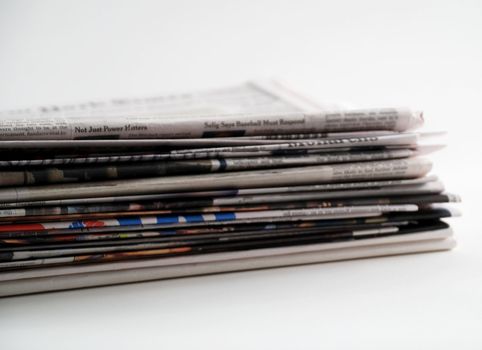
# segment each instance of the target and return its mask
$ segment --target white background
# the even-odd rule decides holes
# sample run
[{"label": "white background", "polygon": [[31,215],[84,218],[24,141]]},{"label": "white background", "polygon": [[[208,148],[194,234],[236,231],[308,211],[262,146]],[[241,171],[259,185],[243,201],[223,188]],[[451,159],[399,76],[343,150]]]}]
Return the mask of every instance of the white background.
[{"label": "white background", "polygon": [[463,195],[463,217],[452,221],[460,245],[452,252],[345,262],[211,276],[4,299],[0,300],[0,345],[1,349],[180,348],[241,349],[344,348],[375,349],[482,348],[482,236],[476,204],[482,195],[480,183],[482,68],[482,1],[303,1],[258,0],[254,1],[6,1],[0,0],[0,109],[113,97],[139,96],[221,86],[255,78],[278,77],[322,102],[346,101],[355,106],[380,106],[407,105],[424,110],[428,128],[449,130],[449,147],[435,157],[435,172],[445,180],[448,190]]}]

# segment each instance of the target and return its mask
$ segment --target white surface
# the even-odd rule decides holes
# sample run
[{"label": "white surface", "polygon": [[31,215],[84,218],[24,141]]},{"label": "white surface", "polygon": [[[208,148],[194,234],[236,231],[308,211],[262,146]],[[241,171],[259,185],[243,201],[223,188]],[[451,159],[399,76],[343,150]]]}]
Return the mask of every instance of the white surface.
[{"label": "white surface", "polygon": [[476,204],[482,193],[476,172],[480,170],[480,98],[482,90],[482,2],[478,1],[261,1],[172,1],[89,1],[0,1],[0,109],[99,98],[152,94],[223,85],[258,77],[281,77],[320,101],[335,102],[344,101],[363,106],[407,105],[423,109],[429,129],[448,129],[450,147],[436,156],[436,170],[451,191],[462,194],[464,218],[452,221],[460,245],[452,252],[336,263],[220,275],[5,299],[0,300],[0,342],[2,349],[28,349],[145,348],[278,348],[357,348],[376,349],[437,348],[480,349],[482,345],[482,239]]}]

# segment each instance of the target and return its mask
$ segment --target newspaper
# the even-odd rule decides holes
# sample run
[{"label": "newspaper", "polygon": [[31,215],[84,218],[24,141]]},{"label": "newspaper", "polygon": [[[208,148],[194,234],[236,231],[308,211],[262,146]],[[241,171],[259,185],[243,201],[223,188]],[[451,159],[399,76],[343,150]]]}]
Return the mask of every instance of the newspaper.
[{"label": "newspaper", "polygon": [[98,117],[75,119],[65,117],[31,118],[7,117],[1,120],[0,127],[0,135],[2,140],[15,139],[89,139],[104,138],[127,139],[162,138],[189,138],[254,135],[263,135],[271,133],[309,133],[358,130],[384,130],[405,131],[419,127],[423,122],[419,114],[408,109],[393,108],[341,111],[278,113],[219,115],[198,116],[171,118],[160,118],[156,115],[124,117],[103,120]]},{"label": "newspaper", "polygon": [[[357,152],[375,150],[409,150],[413,151],[413,155],[425,155],[436,151],[440,149],[439,147],[434,147],[400,144],[402,145],[382,145],[364,146],[329,148],[324,147],[311,149],[296,147],[277,150],[249,152],[209,152],[176,154],[172,153],[160,153],[138,152],[128,153],[94,154],[85,156],[65,155],[54,157],[50,154],[42,154],[40,158],[35,158],[35,155],[24,155],[25,159],[9,159],[0,160],[0,168],[11,170],[24,167],[83,165],[102,164],[106,163],[149,162],[158,161],[181,160],[204,159],[231,158],[265,157],[270,156],[324,154],[343,152]],[[15,154],[16,158],[21,155]]]},{"label": "newspaper", "polygon": [[[197,264],[209,261],[220,263],[224,260],[233,258],[233,254],[239,257],[256,256],[262,258],[271,255],[283,254],[277,248],[268,255],[266,249],[248,250],[226,254],[186,256],[182,258],[140,260],[133,262],[127,262],[111,264],[80,265],[74,268],[61,266],[53,268],[37,270],[13,271],[4,273],[0,275],[1,282],[43,277],[49,277],[59,275],[63,275],[106,271],[117,271],[135,268],[162,267],[193,263]],[[283,248],[284,253],[292,254],[298,252],[305,251],[311,251],[319,255],[323,255],[323,251],[328,251],[334,247],[338,248],[347,244],[366,245],[377,244],[379,247],[384,241],[388,241],[393,239],[399,241],[413,241],[431,239],[438,237],[431,234],[429,238],[424,234],[406,234],[404,235],[395,235],[391,237],[375,238],[373,242],[365,240],[327,244],[321,244],[316,246],[310,245],[299,245]]]},{"label": "newspaper", "polygon": [[346,198],[369,197],[385,196],[406,195],[437,194],[442,192],[445,186],[440,182],[434,182],[426,184],[409,186],[398,186],[376,189],[365,189],[338,191],[315,191],[291,193],[269,194],[250,195],[231,197],[214,198],[211,205],[239,205],[248,204],[269,203],[314,200],[325,199]]},{"label": "newspaper", "polygon": [[299,140],[286,143],[262,145],[223,147],[219,147],[179,150],[173,150],[168,153],[177,159],[184,159],[182,158],[176,158],[185,156],[186,158],[195,157],[197,158],[202,157],[222,156],[231,155],[237,153],[241,155],[259,154],[261,152],[277,152],[285,150],[291,151],[296,150],[326,149],[364,147],[389,146],[398,146],[415,145],[418,139],[418,135],[414,133],[401,133],[394,135],[346,138],[311,140]]},{"label": "newspaper", "polygon": [[236,88],[182,95],[140,100],[114,100],[109,102],[87,103],[75,105],[1,112],[0,117],[0,140],[26,140],[31,139],[48,140],[129,139],[147,139],[152,138],[167,139],[239,136],[250,136],[280,134],[299,134],[344,131],[383,130],[404,131],[416,128],[423,124],[422,113],[403,108],[364,109],[347,111],[335,110],[323,110],[304,100],[275,84],[262,85],[250,83]]},{"label": "newspaper", "polygon": [[[94,240],[101,239],[122,239],[158,237],[177,235],[197,235],[213,233],[244,232],[275,230],[279,231],[306,228],[331,230],[340,228],[376,225],[382,226],[405,225],[409,222],[404,218],[389,219],[386,215],[376,216],[368,215],[361,217],[345,217],[338,219],[303,221],[299,220],[277,221],[273,218],[270,222],[255,222],[247,223],[242,220],[227,222],[213,222],[208,224],[202,223],[179,224],[175,227],[161,227],[157,225],[146,225],[147,228],[128,226],[105,228],[94,227],[86,229],[27,231],[4,232],[0,234],[3,243],[14,244],[38,239],[42,242],[57,242],[66,238],[83,241],[85,239]],[[416,217],[421,212],[409,212]],[[103,232],[97,231],[101,229]]]},{"label": "newspaper", "polygon": [[[81,251],[77,255],[75,251],[69,250],[65,251],[65,256],[56,257],[56,252],[21,252],[10,254],[11,261],[5,262],[0,262],[0,269],[4,270],[13,268],[30,267],[42,265],[52,265],[62,263],[78,263],[87,262],[91,263],[118,260],[125,260],[153,256],[165,256],[189,253],[200,253],[239,250],[239,248],[246,249],[256,249],[277,246],[281,246],[327,242],[357,238],[370,238],[376,235],[373,230],[365,231],[356,231],[358,232],[348,231],[344,233],[332,234],[330,238],[325,235],[299,235],[277,238],[267,237],[259,241],[249,241],[233,243],[227,242],[211,245],[208,243],[203,244],[199,247],[193,244],[188,244],[158,245],[142,246],[137,249],[121,249],[119,253],[102,254],[108,250],[102,248],[98,248],[93,252],[79,250]],[[414,229],[405,230],[404,234],[419,232],[424,232],[429,229],[435,229],[446,228],[445,224],[435,224],[421,225]],[[379,229],[382,235],[390,234],[390,229]],[[6,255],[5,260],[9,259]]]},{"label": "newspaper", "polygon": [[308,217],[307,221],[311,217],[326,218],[335,218],[339,215],[348,215],[351,217],[370,215],[380,215],[385,212],[412,211],[418,211],[418,206],[411,204],[403,205],[387,205],[357,206],[334,208],[317,208],[285,210],[272,210],[249,212],[230,212],[215,214],[202,214],[168,215],[154,216],[105,219],[99,219],[95,221],[87,221],[81,220],[69,221],[43,222],[19,224],[6,224],[0,225],[0,232],[31,231],[35,231],[59,229],[73,229],[95,227],[135,226],[156,224],[168,227],[174,226],[180,223],[207,223],[213,221],[220,222],[250,219],[268,219],[277,218]]},{"label": "newspaper", "polygon": [[[343,152],[347,153],[378,150],[379,151],[402,151],[411,150],[414,156],[425,156],[431,153],[441,150],[446,145],[423,145],[415,144],[409,145],[402,144],[398,145],[379,145],[354,147],[324,148],[305,149],[301,148],[289,148],[280,150],[249,152],[223,152],[219,154],[215,152],[209,153],[204,152],[193,154],[153,153],[149,152],[129,152],[121,153],[117,152],[98,154],[89,154],[82,152],[76,155],[72,154],[68,155],[61,153],[57,156],[53,154],[25,154],[21,155],[16,152],[13,155],[16,159],[11,159],[12,152],[0,156],[4,159],[0,161],[0,169],[7,170],[17,170],[21,168],[31,167],[52,166],[75,166],[90,165],[110,163],[125,163],[182,160],[207,159],[230,158],[250,158],[254,157],[291,156],[326,154]],[[19,159],[19,157],[24,157],[24,159]]]},{"label": "newspaper", "polygon": [[268,220],[263,217],[247,219],[239,219],[231,221],[204,221],[172,224],[145,224],[133,226],[106,226],[108,227],[94,226],[77,228],[57,229],[40,229],[33,231],[10,231],[0,232],[0,238],[5,238],[17,240],[26,237],[38,237],[56,235],[75,235],[117,233],[139,232],[143,231],[181,229],[225,227],[227,224],[235,226],[258,225],[263,224],[276,225],[290,223],[303,222],[303,224],[317,222],[317,226],[329,227],[331,228],[355,224],[387,224],[418,220],[438,220],[442,218],[447,218],[460,216],[460,212],[452,207],[433,208],[424,206],[420,206],[418,211],[414,212],[396,212],[381,214],[373,213],[342,213],[309,217],[305,216],[283,216],[273,217]]},{"label": "newspaper", "polygon": [[[420,137],[417,133],[398,133],[377,135],[370,132],[364,135],[349,136],[345,133],[339,137],[315,139],[283,140],[284,139],[270,140],[240,140],[232,138],[214,139],[185,139],[177,140],[169,139],[165,140],[155,139],[129,140],[54,140],[0,141],[0,149],[6,151],[16,149],[27,149],[31,148],[36,150],[40,147],[58,152],[58,148],[73,148],[73,152],[78,148],[79,152],[83,147],[101,149],[105,151],[110,150],[120,152],[117,148],[121,147],[125,150],[132,150],[134,146],[143,149],[165,147],[171,147],[178,148],[182,146],[188,148],[170,152],[175,154],[179,153],[210,152],[238,152],[242,151],[249,152],[276,150],[288,148],[310,149],[317,148],[329,148],[375,146],[392,145],[415,145]],[[166,157],[171,153],[166,153]]]},{"label": "newspaper", "polygon": [[[112,163],[117,163],[148,162],[166,160],[171,160],[163,154],[133,154],[115,155],[84,157],[77,157],[73,155],[68,157],[60,157],[50,158],[48,157],[40,159],[26,159],[4,160],[0,160],[0,168],[11,170],[15,170],[7,168],[16,168],[46,166],[86,165]],[[301,154],[318,154],[322,153],[328,156],[333,153],[332,150],[326,150],[326,152],[298,152]],[[338,149],[336,154],[332,155],[335,156],[340,152],[348,153],[346,150]],[[414,154],[419,151],[418,149],[408,148]],[[252,157],[260,156],[260,154],[251,154]]]},{"label": "newspaper", "polygon": [[81,187],[77,184],[67,184],[43,186],[5,188],[0,190],[0,201],[5,202],[32,201],[73,198],[115,196],[135,194],[150,194],[154,189],[157,193],[227,189],[263,187],[268,183],[272,186],[303,185],[327,182],[359,181],[364,180],[412,178],[424,176],[431,170],[432,164],[428,159],[418,157],[398,160],[394,160],[325,165],[269,170],[257,170],[246,172],[214,173],[215,174],[150,178],[135,180],[122,180],[84,183]]},{"label": "newspaper", "polygon": [[0,242],[5,248],[0,248],[2,252],[62,247],[83,247],[117,245],[129,243],[164,242],[175,240],[180,241],[186,239],[201,239],[205,237],[218,237],[223,240],[223,236],[250,235],[254,236],[264,233],[298,233],[304,234],[315,233],[331,233],[342,230],[358,230],[379,229],[383,228],[396,229],[412,224],[413,222],[398,220],[371,223],[366,221],[372,217],[345,219],[343,224],[328,224],[330,220],[314,221],[293,221],[278,223],[239,225],[231,225],[227,223],[223,225],[211,226],[171,228],[151,231],[138,231],[76,234],[72,235],[32,235],[28,236],[23,233],[20,237],[0,237]]},{"label": "newspaper", "polygon": [[439,229],[433,229],[422,232],[381,237],[363,240],[354,240],[331,243],[318,243],[233,251],[208,254],[186,255],[182,257],[169,257],[161,259],[145,259],[130,261],[121,261],[99,264],[79,264],[75,266],[65,266],[7,271],[0,275],[0,296],[7,296],[88,287],[147,281],[177,277],[200,275],[232,271],[250,270],[270,267],[296,265],[350,259],[452,249],[455,244],[452,238],[452,230],[446,227]]},{"label": "newspaper", "polygon": [[270,144],[288,143],[294,140],[332,139],[345,138],[358,138],[362,137],[366,138],[395,135],[400,134],[397,132],[368,130],[361,132],[345,132],[305,134],[266,135],[262,136],[238,137],[223,137],[201,138],[179,139],[125,139],[119,140],[99,139],[77,140],[0,140],[0,151],[5,151],[14,150],[27,152],[40,149],[57,151],[60,149],[68,150],[75,149],[97,148],[117,150],[137,148],[188,148],[231,146],[240,146]]},{"label": "newspaper", "polygon": [[322,235],[330,241],[334,238],[348,238],[345,234],[349,233],[349,237],[356,238],[398,233],[402,229],[406,229],[414,226],[405,224],[388,226],[381,225],[351,226],[334,230],[323,228],[300,227],[293,229],[240,231],[188,235],[176,233],[182,230],[174,230],[172,235],[155,235],[164,231],[151,231],[152,237],[128,240],[123,238],[110,241],[61,242],[62,236],[52,236],[59,240],[53,243],[38,244],[34,241],[21,246],[11,246],[7,248],[0,247],[0,260],[8,261],[51,256],[68,255],[80,252],[99,252],[127,250],[131,247],[135,250],[141,250],[151,247],[170,247],[187,244],[192,245],[225,243],[258,239],[274,238],[305,235]]},{"label": "newspaper", "polygon": [[38,169],[10,171],[0,171],[0,186],[8,186],[56,183],[78,182],[102,180],[136,178],[171,175],[212,173],[226,171],[243,171],[257,169],[264,169],[338,163],[405,158],[415,155],[415,151],[408,149],[396,150],[330,153],[317,155],[284,156],[241,158],[224,158],[188,161],[190,160],[132,163],[122,164],[94,165],[71,167],[72,166],[51,168],[47,167]]},{"label": "newspaper", "polygon": [[17,215],[16,213],[23,213],[18,215],[24,215],[25,208],[32,207],[39,207],[39,210],[46,210],[50,206],[63,206],[74,205],[74,208],[81,208],[82,205],[87,205],[91,204],[95,207],[109,203],[124,202],[133,202],[159,200],[182,199],[221,197],[227,197],[243,195],[296,192],[345,190],[350,189],[377,188],[391,186],[400,186],[420,184],[436,181],[439,179],[435,176],[432,175],[413,179],[407,179],[368,181],[317,184],[313,185],[301,186],[268,187],[207,191],[187,192],[157,193],[142,195],[79,198],[22,202],[0,203],[0,208],[7,208],[0,216],[5,215]]},{"label": "newspaper", "polygon": [[407,195],[396,197],[385,196],[362,198],[352,197],[335,199],[293,200],[295,201],[266,202],[254,204],[228,205],[213,205],[214,199],[188,201],[135,203],[122,203],[107,205],[76,207],[78,206],[54,207],[26,208],[19,210],[0,210],[0,223],[19,223],[49,221],[56,221],[80,219],[87,220],[103,218],[138,216],[160,215],[194,213],[212,213],[295,209],[322,208],[367,205],[407,204],[426,205],[436,203],[449,203],[460,202],[460,196],[446,193],[423,194]]},{"label": "newspaper", "polygon": [[211,235],[198,235],[179,237],[167,237],[163,241],[135,242],[128,241],[105,244],[64,244],[36,246],[32,246],[9,249],[9,251],[0,251],[0,262],[24,260],[29,259],[40,259],[65,256],[71,256],[83,254],[93,254],[128,251],[136,251],[186,246],[212,245],[216,244],[225,248],[226,244],[237,242],[248,242],[255,239],[258,244],[261,240],[285,238],[290,237],[298,237],[302,235],[317,235],[320,241],[332,242],[352,238],[367,238],[389,234],[393,234],[399,231],[399,227],[375,227],[377,228],[352,230],[348,228],[342,231],[329,232],[319,231],[308,229],[302,229],[287,231],[264,232],[250,233],[246,234],[240,233],[234,233]]}]

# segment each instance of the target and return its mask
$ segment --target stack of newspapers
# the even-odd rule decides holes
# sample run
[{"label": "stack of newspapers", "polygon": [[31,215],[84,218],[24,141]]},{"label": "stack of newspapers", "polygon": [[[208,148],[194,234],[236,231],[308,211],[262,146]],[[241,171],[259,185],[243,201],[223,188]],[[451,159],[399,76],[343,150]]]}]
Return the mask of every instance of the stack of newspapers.
[{"label": "stack of newspapers", "polygon": [[97,286],[176,277],[378,256],[446,250],[454,246],[451,228],[441,220],[458,214],[448,203],[460,201],[457,196],[447,193],[438,178],[430,173],[432,164],[425,156],[442,147],[435,142],[437,134],[417,131],[423,124],[422,112],[402,108],[383,108],[347,110],[334,106],[317,105],[277,82],[245,83],[230,88],[139,99],[122,99],[0,112],[0,296]]}]

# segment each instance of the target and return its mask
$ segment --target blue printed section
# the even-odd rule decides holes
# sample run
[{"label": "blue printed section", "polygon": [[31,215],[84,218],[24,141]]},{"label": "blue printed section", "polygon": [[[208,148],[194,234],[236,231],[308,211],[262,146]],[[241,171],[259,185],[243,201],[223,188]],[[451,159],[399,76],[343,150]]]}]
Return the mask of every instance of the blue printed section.
[{"label": "blue printed section", "polygon": [[167,216],[163,217],[159,216],[160,217],[156,217],[157,223],[158,224],[174,224],[179,222],[179,220],[178,216]]},{"label": "blue printed section", "polygon": [[225,159],[220,158],[219,160],[218,158],[218,160],[220,164],[220,169],[218,169],[222,171],[226,170],[227,165]]},{"label": "blue printed section", "polygon": [[215,213],[216,222],[217,221],[224,221],[235,220],[236,218],[236,217],[235,213],[231,213],[228,212],[224,213]]},{"label": "blue printed section", "polygon": [[162,235],[175,235],[178,233],[174,230],[170,230],[172,231],[163,231],[159,233]]},{"label": "blue printed section", "polygon": [[239,192],[239,190],[235,189],[234,190],[230,190],[220,191],[221,192],[217,195],[228,196],[236,196]]},{"label": "blue printed section", "polygon": [[120,226],[129,226],[138,225],[142,225],[142,221],[141,221],[140,217],[126,217],[124,218],[118,218],[117,221],[119,222]]},{"label": "blue printed section", "polygon": [[204,222],[204,219],[202,215],[188,215],[184,216],[185,220],[189,223],[193,223]]},{"label": "blue printed section", "polygon": [[72,222],[69,226],[69,229],[73,229],[84,228],[85,226],[83,222],[84,221],[76,221]]}]

